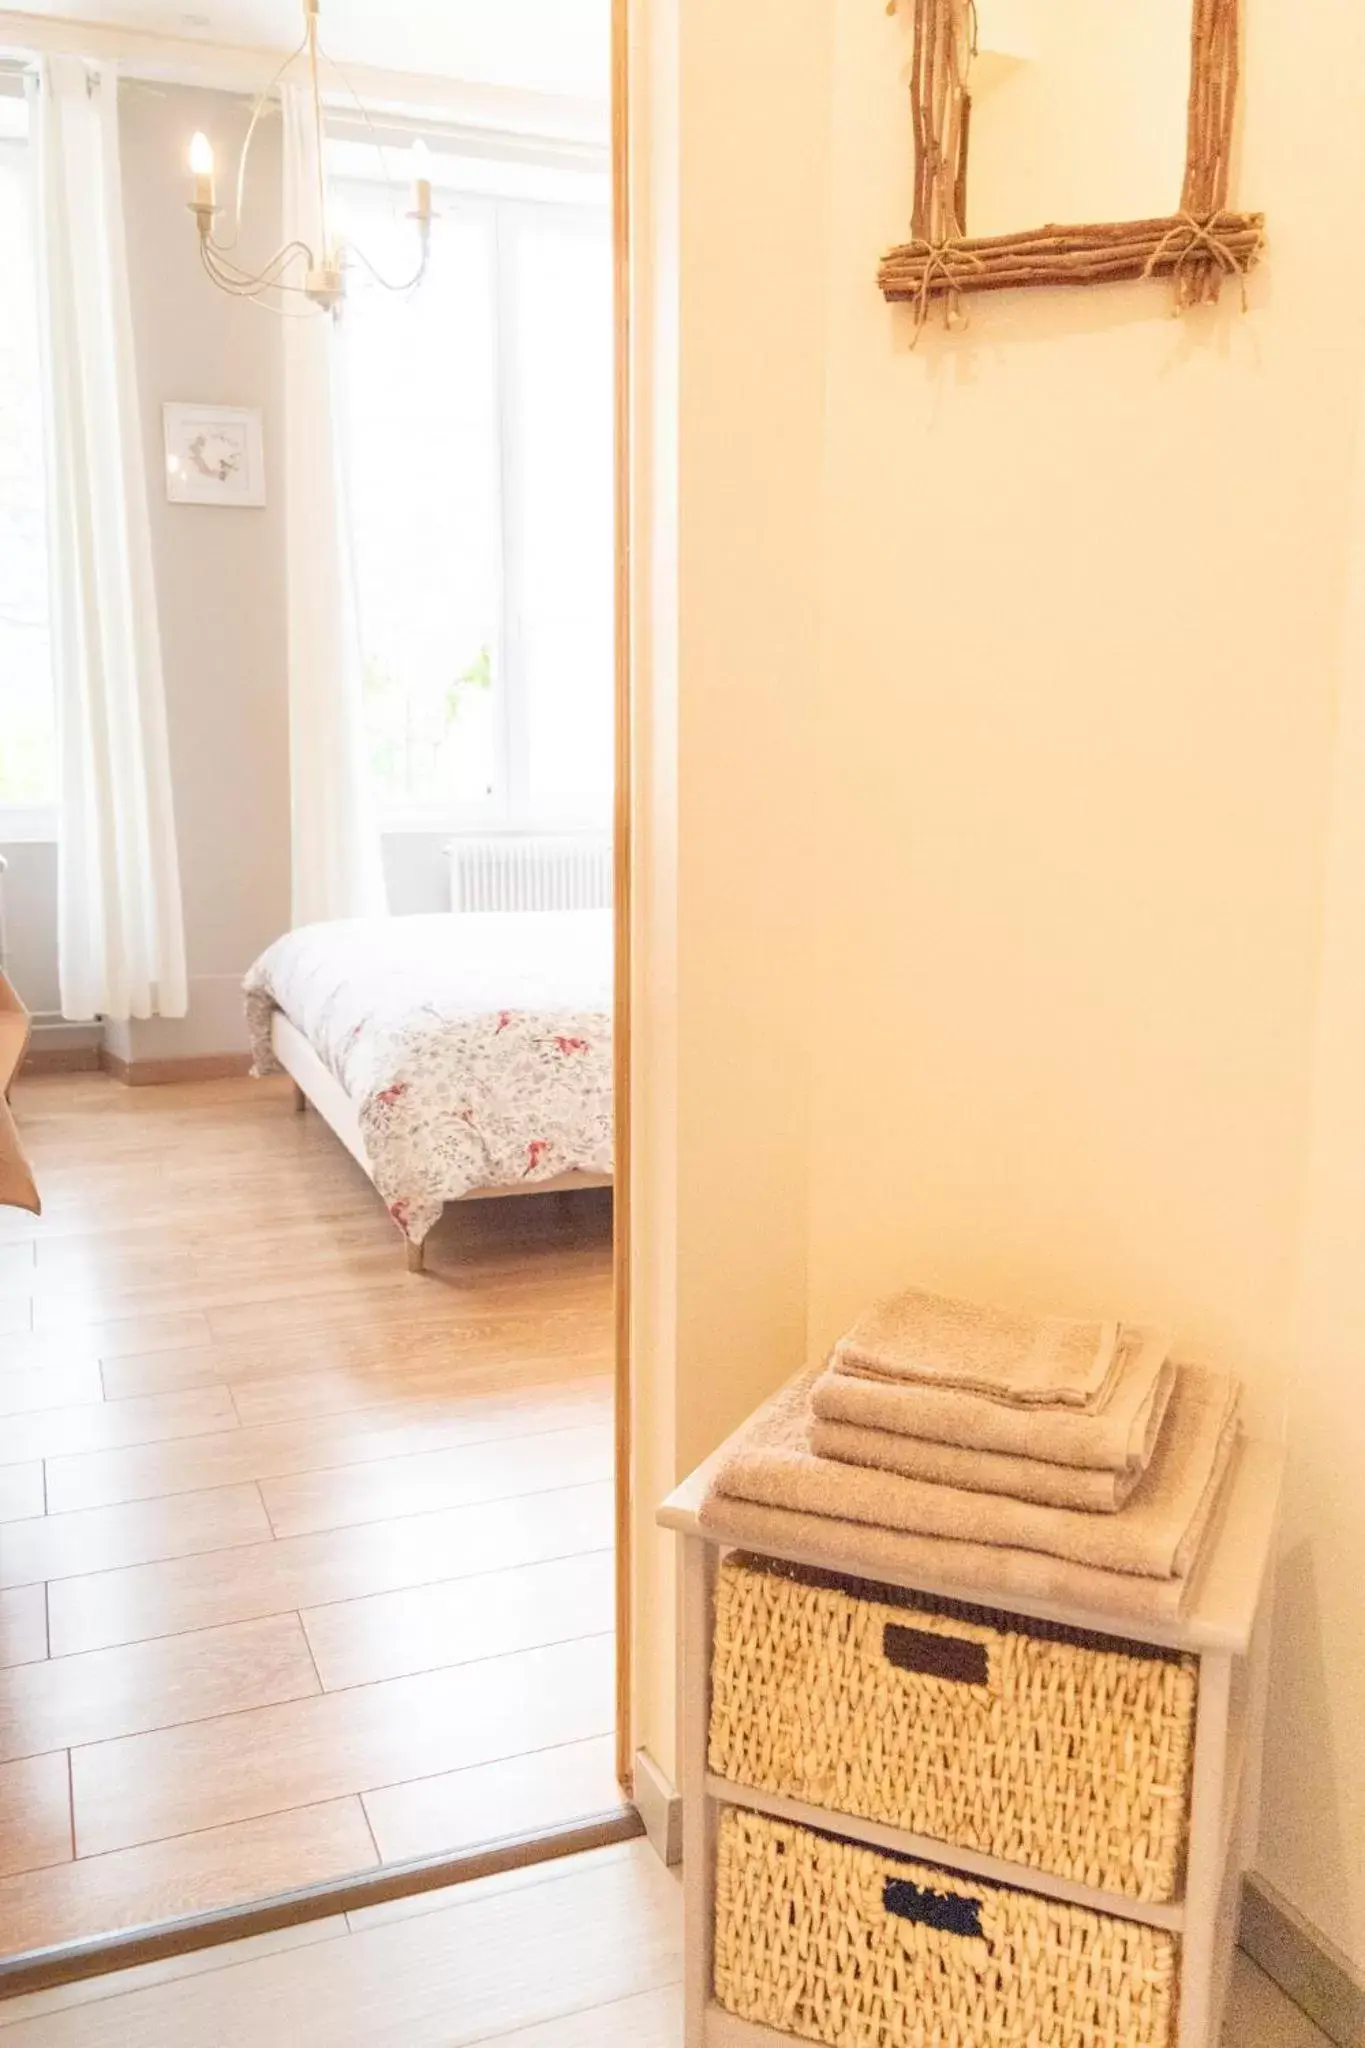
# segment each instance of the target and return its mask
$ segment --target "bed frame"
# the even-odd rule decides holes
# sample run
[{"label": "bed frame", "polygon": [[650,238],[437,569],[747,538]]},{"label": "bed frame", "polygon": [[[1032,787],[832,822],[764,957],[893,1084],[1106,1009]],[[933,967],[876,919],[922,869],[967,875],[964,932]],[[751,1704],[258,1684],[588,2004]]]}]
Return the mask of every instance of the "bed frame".
[{"label": "bed frame", "polygon": [[[372,1175],[355,1107],[344,1089],[320,1059],[308,1040],[281,1011],[275,1010],[272,1020],[272,1046],[276,1058],[294,1082],[296,1110],[303,1111],[311,1103],[371,1179]],[[611,1186],[613,1176],[586,1172],[568,1172],[545,1179],[475,1189],[459,1199],[469,1201],[554,1193]],[[408,1270],[417,1274],[425,1270],[425,1249],[405,1237]]]}]

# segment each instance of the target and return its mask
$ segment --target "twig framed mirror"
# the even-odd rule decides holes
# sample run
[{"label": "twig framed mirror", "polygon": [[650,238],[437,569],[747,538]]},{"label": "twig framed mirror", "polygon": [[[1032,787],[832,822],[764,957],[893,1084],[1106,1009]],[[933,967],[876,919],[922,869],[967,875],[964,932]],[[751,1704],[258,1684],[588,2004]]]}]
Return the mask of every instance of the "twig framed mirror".
[{"label": "twig framed mirror", "polygon": [[949,326],[962,324],[962,296],[971,293],[1052,286],[1080,286],[1157,277],[1172,279],[1177,311],[1218,300],[1225,277],[1236,277],[1242,289],[1264,246],[1264,215],[1229,209],[1229,188],[1240,65],[1240,0],[1193,0],[1186,161],[1179,208],[1172,214],[1134,220],[1041,228],[974,239],[967,234],[969,150],[972,112],[970,73],[976,42],[975,0],[889,0],[888,11],[914,15],[910,85],[915,164],[911,240],[889,251],[880,265],[879,284],[887,300],[913,304],[917,333],[936,306]]}]

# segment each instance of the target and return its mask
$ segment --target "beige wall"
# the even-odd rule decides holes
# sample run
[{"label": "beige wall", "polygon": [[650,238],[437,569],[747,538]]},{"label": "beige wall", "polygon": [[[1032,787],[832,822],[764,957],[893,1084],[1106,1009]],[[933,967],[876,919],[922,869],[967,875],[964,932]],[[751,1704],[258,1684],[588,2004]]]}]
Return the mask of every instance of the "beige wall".
[{"label": "beige wall", "polygon": [[[1251,2],[1243,192],[1270,209],[1274,255],[1243,320],[1233,291],[1216,319],[1177,324],[1154,286],[977,302],[964,337],[925,333],[917,353],[870,287],[879,248],[903,229],[906,145],[901,28],[876,9],[841,5],[831,181],[825,697],[830,706],[817,785],[821,843],[812,1187],[811,1337],[822,1345],[868,1293],[907,1274],[996,1297],[1094,1310],[1104,1303],[1170,1323],[1186,1348],[1244,1372],[1260,1424],[1278,1426],[1288,1365],[1291,1270],[1310,1087],[1322,861],[1355,409],[1365,364],[1325,338],[1358,329],[1362,280],[1329,261],[1360,181],[1359,122],[1332,131],[1315,106],[1323,69],[1281,10]],[[1028,102],[1035,179],[1068,148],[1059,123],[1078,86],[1056,49],[999,88],[1000,102]],[[1002,218],[999,161],[978,173],[981,212]],[[1062,160],[1055,181],[1075,206],[1084,198]],[[1343,214],[1323,214],[1322,176]],[[1351,8],[1327,6],[1345,35]]]},{"label": "beige wall", "polygon": [[636,1352],[640,1362],[638,1505],[640,1735],[660,1757],[672,1757],[672,1549],[652,1529],[653,1502],[804,1355],[811,824],[806,796],[818,646],[823,152],[830,17],[823,0],[657,0],[635,44],[637,100],[651,111],[652,156],[639,160],[640,233],[657,258],[637,272],[641,467],[653,502],[636,581],[643,692],[638,785],[642,928],[637,974]]},{"label": "beige wall", "polygon": [[[710,1068],[678,1058],[676,1118],[700,1171],[711,1146],[728,1173],[676,1220],[677,1290],[708,1304],[675,1358],[678,1469],[806,1345],[814,1356],[869,1294],[910,1276],[1004,1300],[1163,1319],[1186,1351],[1239,1369],[1257,1428],[1280,1430],[1298,1367],[1296,1469],[1264,1868],[1343,1948],[1365,1961],[1365,1761],[1355,1713],[1363,1647],[1351,1586],[1365,1533],[1352,1500],[1362,1401],[1349,1380],[1361,1215],[1353,1119],[1362,956],[1350,761],[1337,812],[1328,1008],[1318,1020],[1327,848],[1360,404],[1365,276],[1335,258],[1362,198],[1363,27],[1351,0],[1317,0],[1313,35],[1270,0],[1249,0],[1241,193],[1270,212],[1273,251],[1243,320],[1234,290],[1217,316],[1176,324],[1157,286],[979,301],[965,336],[911,335],[874,291],[879,251],[904,233],[910,160],[903,25],[864,0],[835,0],[828,78],[788,91],[794,42],[822,64],[817,22],[759,21],[763,57],[717,18],[706,75],[683,68],[682,209],[706,220],[708,275],[727,287],[725,318],[702,333],[680,323],[681,446],[710,452],[711,474],[678,475],[683,603],[692,522],[724,535],[761,520],[786,544],[692,585],[676,678],[680,725],[704,721],[756,664],[766,689],[782,654],[763,640],[807,575],[809,534],[793,502],[811,487],[811,428],[822,436],[822,655],[787,678],[814,695],[789,728],[777,800],[759,731],[706,753],[679,828],[680,917],[704,876],[707,914],[698,957],[681,940],[667,1030],[710,1035]],[[1038,8],[1043,54],[979,101],[972,206],[983,221],[1009,221],[1020,179],[1003,135],[1029,149],[1027,187],[1091,214],[1071,113],[1128,96],[1095,134],[1107,191],[1177,193],[1168,118],[1132,123],[1133,107],[1169,109],[1181,62],[1178,7],[1161,0],[1116,82],[1092,39],[1073,60],[1054,34],[1077,10]],[[745,1022],[753,961],[783,990],[790,1031],[724,1036],[725,973]],[[763,1233],[754,1153],[806,1186],[807,1224]],[[763,841],[757,881],[729,828],[753,806]],[[809,1113],[770,1153],[778,1097]],[[657,1328],[665,1276],[649,1275],[640,1316]],[[1312,1713],[1319,1740],[1296,1739],[1296,1713]],[[1312,1222],[1304,1279],[1297,1268],[1303,1217]]]},{"label": "beige wall", "polygon": [[1326,895],[1327,910],[1314,1104],[1295,1330],[1298,1366],[1291,1400],[1289,1475],[1277,1618],[1277,1651],[1271,1708],[1272,1758],[1262,1830],[1261,1863],[1267,1874],[1358,1965],[1365,1965],[1365,1718],[1365,1606],[1361,1591],[1365,1562],[1365,1304],[1360,1282],[1365,1260],[1365,873],[1365,461],[1359,466],[1352,529],[1352,575],[1342,641],[1342,691]]}]

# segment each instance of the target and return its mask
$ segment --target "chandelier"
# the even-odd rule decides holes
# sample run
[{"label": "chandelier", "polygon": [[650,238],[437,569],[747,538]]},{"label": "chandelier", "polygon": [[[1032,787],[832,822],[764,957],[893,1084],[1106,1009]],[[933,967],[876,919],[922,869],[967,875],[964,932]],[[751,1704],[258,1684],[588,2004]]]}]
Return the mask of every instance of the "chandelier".
[{"label": "chandelier", "polygon": [[[413,205],[407,217],[416,223],[417,266],[409,278],[392,283],[361,253],[329,235],[324,155],[325,135],[320,70],[324,56],[319,37],[319,0],[302,0],[305,34],[253,106],[236,171],[232,240],[220,241],[215,234],[216,202],[214,154],[206,134],[195,132],[188,151],[194,191],[189,206],[196,219],[201,264],[213,283],[232,296],[256,300],[282,313],[292,310],[278,298],[300,298],[303,312],[313,309],[335,316],[345,299],[347,263],[357,256],[380,285],[393,292],[411,292],[421,281],[427,269],[433,213],[429,154],[423,141],[415,141],[410,152]],[[233,255],[241,220],[247,166],[252,140],[269,99],[290,67],[306,55],[318,186],[319,241],[316,249],[300,239],[283,244],[257,272],[245,270]]]}]

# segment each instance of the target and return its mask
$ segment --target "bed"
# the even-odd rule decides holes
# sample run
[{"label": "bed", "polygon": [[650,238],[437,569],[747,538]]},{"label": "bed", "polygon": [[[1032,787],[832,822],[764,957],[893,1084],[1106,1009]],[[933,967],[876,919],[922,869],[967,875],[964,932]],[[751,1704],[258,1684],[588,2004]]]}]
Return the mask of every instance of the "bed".
[{"label": "bed", "polygon": [[612,936],[610,911],[452,913],[338,921],[304,927],[276,941],[254,964],[243,983],[256,1072],[290,1074],[300,1109],[311,1102],[369,1175],[407,1245],[409,1267],[422,1270],[424,1242],[447,1202],[608,1185],[613,1172]]}]

